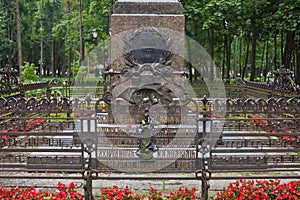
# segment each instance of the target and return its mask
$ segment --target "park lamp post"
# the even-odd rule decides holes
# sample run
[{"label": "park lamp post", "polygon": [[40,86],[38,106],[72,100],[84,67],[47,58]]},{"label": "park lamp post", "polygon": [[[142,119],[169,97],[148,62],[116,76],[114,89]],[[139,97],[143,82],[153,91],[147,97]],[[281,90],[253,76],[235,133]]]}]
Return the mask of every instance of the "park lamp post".
[{"label": "park lamp post", "polygon": [[[101,50],[102,49],[101,55],[102,65],[104,69],[105,67],[105,46],[104,39],[101,35],[102,41],[102,46]],[[95,44],[97,48],[98,46],[98,42],[97,37],[98,39],[98,33],[97,29],[93,29],[92,31],[92,35],[95,40]],[[98,50],[97,51],[98,53]]]},{"label": "park lamp post", "polygon": [[[98,33],[97,29],[94,28],[92,31],[92,36],[95,43],[96,48],[98,46],[98,42],[97,39],[98,37]],[[89,64],[88,66],[88,75],[89,73]],[[98,62],[98,57],[97,60]],[[98,53],[97,54],[98,56]]]},{"label": "park lamp post", "polygon": [[92,35],[96,42],[96,47],[97,45],[97,41],[98,33],[97,29],[93,29],[92,31]]}]

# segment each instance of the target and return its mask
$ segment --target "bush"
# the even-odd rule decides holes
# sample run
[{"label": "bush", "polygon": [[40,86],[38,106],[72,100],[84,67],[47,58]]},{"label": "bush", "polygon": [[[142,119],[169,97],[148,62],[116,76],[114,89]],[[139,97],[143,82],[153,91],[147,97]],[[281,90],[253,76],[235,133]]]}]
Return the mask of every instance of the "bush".
[{"label": "bush", "polygon": [[300,200],[300,181],[292,181],[288,183],[281,184],[279,180],[244,180],[240,179],[240,180],[230,184],[227,188],[223,188],[223,190],[215,195],[212,199],[215,200],[244,200],[248,199],[255,200]]},{"label": "bush", "polygon": [[28,62],[23,62],[26,64],[23,66],[21,66],[22,70],[22,75],[24,79],[25,82],[35,82],[39,80],[39,76],[36,75],[34,70],[35,68],[35,66],[32,62],[31,64]]}]

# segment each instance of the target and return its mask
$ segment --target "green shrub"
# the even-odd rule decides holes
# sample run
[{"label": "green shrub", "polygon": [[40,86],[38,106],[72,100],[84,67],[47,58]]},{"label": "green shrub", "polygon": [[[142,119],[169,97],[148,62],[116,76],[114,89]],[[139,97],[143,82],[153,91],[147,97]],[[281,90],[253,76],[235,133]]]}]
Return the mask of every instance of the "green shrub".
[{"label": "green shrub", "polygon": [[22,70],[22,75],[24,79],[25,84],[26,83],[31,82],[35,82],[39,80],[39,76],[35,74],[35,71],[34,70],[36,66],[35,65],[35,64],[27,62],[23,62],[26,64],[23,66],[21,66]]}]

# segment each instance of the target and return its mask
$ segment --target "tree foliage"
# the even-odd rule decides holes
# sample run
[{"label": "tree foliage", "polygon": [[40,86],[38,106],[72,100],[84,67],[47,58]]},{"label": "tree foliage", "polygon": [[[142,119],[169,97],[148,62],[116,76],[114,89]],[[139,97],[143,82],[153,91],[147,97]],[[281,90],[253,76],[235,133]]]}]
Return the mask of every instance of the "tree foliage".
[{"label": "tree foliage", "polygon": [[0,48],[0,52],[4,52],[0,54],[0,65],[5,66],[7,61],[6,59],[8,55],[9,50],[9,46],[11,43],[11,42],[7,36],[8,32],[7,31],[7,26],[9,23],[9,18],[10,14],[9,14],[11,11],[8,6],[9,5],[8,3],[10,2],[0,1],[0,7],[3,8],[3,12],[0,12]]},{"label": "tree foliage", "polygon": [[268,0],[208,0],[204,1],[182,0],[184,7],[184,13],[186,17],[187,30],[187,34],[209,50],[215,62],[220,68],[224,78],[230,78],[238,75],[243,77],[248,75],[250,71],[251,80],[255,80],[263,74],[265,76],[273,70],[278,68],[278,63],[292,69],[298,73],[300,63],[295,61],[294,57],[299,56],[299,32],[299,20],[300,1]]},{"label": "tree foliage", "polygon": [[[250,76],[252,80],[257,80],[261,75],[266,76],[281,65],[285,65],[296,72],[300,71],[300,63],[295,61],[300,59],[300,40],[299,27],[300,17],[299,13],[300,7],[300,0],[222,0],[181,0],[186,21],[186,33],[205,48],[209,53],[220,70],[224,79],[232,78],[239,76],[246,78]],[[34,64],[38,67],[43,66],[43,75],[61,76],[71,72],[71,66],[77,66],[82,53],[80,51],[80,43],[82,39],[85,56],[98,44],[109,38],[109,25],[112,6],[116,0],[82,0],[82,34],[80,36],[78,0],[19,0],[21,16],[21,23],[23,60]],[[0,5],[2,9],[0,13],[0,65],[5,68],[8,63],[17,69],[17,48],[16,19],[14,0],[1,0]],[[199,73],[192,74],[192,66],[189,66],[191,81],[199,78]],[[98,29],[98,38],[94,39],[91,34],[93,29]],[[300,72],[297,77],[300,84]],[[40,71],[36,69],[36,74]]]}]

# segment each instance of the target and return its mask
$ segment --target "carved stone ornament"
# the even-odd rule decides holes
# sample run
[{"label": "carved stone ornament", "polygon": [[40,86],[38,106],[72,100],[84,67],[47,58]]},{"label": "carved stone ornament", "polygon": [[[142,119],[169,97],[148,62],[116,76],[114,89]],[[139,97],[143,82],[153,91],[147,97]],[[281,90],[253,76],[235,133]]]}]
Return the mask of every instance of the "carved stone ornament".
[{"label": "carved stone ornament", "polygon": [[170,60],[172,55],[170,51],[171,44],[171,40],[167,33],[161,30],[152,27],[150,28],[142,28],[136,29],[130,33],[127,37],[124,38],[125,48],[124,46],[125,58],[125,64],[131,68],[135,68],[143,64],[148,63],[159,63],[165,66],[170,66],[171,62]]}]

